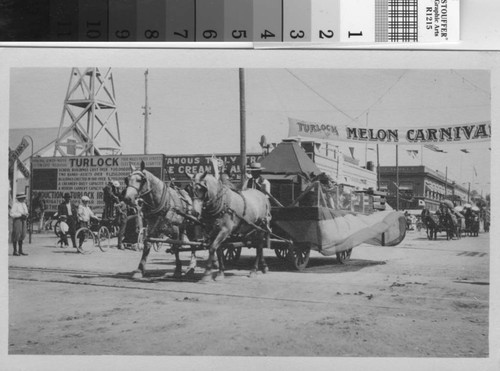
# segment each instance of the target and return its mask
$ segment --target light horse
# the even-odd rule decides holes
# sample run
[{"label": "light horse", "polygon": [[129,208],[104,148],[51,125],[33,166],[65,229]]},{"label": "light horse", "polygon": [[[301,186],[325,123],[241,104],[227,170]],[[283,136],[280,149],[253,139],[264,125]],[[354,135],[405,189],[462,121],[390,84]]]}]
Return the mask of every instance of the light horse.
[{"label": "light horse", "polygon": [[[242,241],[246,241],[251,238],[255,241],[257,254],[254,265],[250,273],[251,277],[257,272],[260,262],[262,273],[268,272],[263,253],[264,242],[269,240],[269,225],[271,217],[270,210],[270,203],[266,195],[259,191],[251,189],[240,192],[235,192],[213,176],[206,173],[190,175],[193,186],[193,211],[201,216],[201,221],[205,226],[209,242],[209,256],[203,279],[205,281],[212,279],[224,277],[224,268],[222,255],[219,249],[224,241],[231,237]],[[212,266],[217,264],[216,253],[219,258],[219,272],[212,273]]]},{"label": "light horse", "polygon": [[[146,237],[159,237],[162,233],[175,240],[179,240],[185,233],[187,223],[183,215],[187,215],[190,210],[192,202],[187,194],[183,194],[178,190],[168,186],[162,181],[145,169],[144,162],[141,162],[141,167],[138,169],[131,165],[131,174],[127,177],[128,180],[125,197],[125,202],[132,204],[140,199],[142,202],[142,213],[147,225]],[[151,246],[150,243],[145,242],[142,256],[137,270],[133,271],[133,278],[142,278],[145,273],[145,267]],[[179,255],[178,249],[180,245],[172,246],[175,255],[176,263],[176,267],[174,273],[174,277],[179,278],[182,274],[182,265]],[[186,275],[192,275],[196,266],[196,257],[194,247],[191,253],[191,261]]]}]

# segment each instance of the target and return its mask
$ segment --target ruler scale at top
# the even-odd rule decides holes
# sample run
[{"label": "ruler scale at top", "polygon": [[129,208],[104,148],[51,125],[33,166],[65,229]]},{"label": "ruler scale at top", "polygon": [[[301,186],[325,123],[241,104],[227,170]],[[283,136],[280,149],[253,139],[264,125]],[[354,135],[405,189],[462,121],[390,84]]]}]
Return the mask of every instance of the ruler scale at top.
[{"label": "ruler scale at top", "polygon": [[459,0],[226,0],[18,0],[0,2],[0,42],[33,41],[57,42],[61,41],[78,42],[205,42],[209,41],[228,42],[270,42],[297,43],[297,47],[304,43],[329,43],[333,44],[354,43],[415,43],[454,42],[459,41]]}]

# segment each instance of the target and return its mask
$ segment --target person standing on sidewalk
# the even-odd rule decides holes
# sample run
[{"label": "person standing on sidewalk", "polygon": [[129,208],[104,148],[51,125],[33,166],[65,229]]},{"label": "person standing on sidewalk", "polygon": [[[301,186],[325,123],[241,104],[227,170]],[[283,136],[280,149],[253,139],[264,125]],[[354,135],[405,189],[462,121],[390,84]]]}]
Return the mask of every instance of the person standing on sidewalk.
[{"label": "person standing on sidewalk", "polygon": [[77,209],[75,205],[71,201],[71,196],[69,192],[66,192],[63,197],[64,201],[58,205],[58,215],[66,215],[67,217],[66,223],[68,224],[69,230],[68,232],[70,236],[73,246],[73,248],[77,248],[75,236],[76,232],[77,213]]},{"label": "person standing on sidewalk", "polygon": [[34,210],[35,216],[35,220],[38,220],[39,227],[38,228],[38,232],[41,233],[43,228],[44,220],[45,209],[46,209],[45,201],[41,192],[37,193],[33,199],[32,206],[32,210]]},{"label": "person standing on sidewalk", "polygon": [[13,220],[12,235],[11,237],[14,249],[13,256],[24,256],[29,254],[23,252],[23,241],[26,235],[27,227],[28,209],[26,203],[26,194],[18,194],[14,202],[10,211],[10,215]]}]

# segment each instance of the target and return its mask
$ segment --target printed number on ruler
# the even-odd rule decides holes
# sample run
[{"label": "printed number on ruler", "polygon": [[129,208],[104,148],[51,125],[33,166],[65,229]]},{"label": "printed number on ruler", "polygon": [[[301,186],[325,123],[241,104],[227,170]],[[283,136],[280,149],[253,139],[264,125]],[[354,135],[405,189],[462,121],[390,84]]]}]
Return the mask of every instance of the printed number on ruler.
[{"label": "printed number on ruler", "polygon": [[158,39],[159,35],[159,31],[157,30],[153,30],[147,29],[146,31],[145,29],[144,35],[146,39]]},{"label": "printed number on ruler", "polygon": [[182,38],[187,39],[189,38],[189,30],[185,29],[183,30],[181,31],[183,32],[174,32],[174,35],[178,36]]},{"label": "printed number on ruler", "polygon": [[319,30],[319,38],[322,39],[329,39],[334,37],[334,31],[330,30],[322,31],[324,30]]},{"label": "printed number on ruler", "polygon": [[210,29],[208,30],[204,30],[202,34],[203,38],[207,40],[213,39],[217,38],[218,35],[216,31],[214,30]]},{"label": "printed number on ruler", "polygon": [[119,39],[128,39],[130,36],[130,31],[125,29],[123,30],[119,30],[115,31],[115,36]]},{"label": "printed number on ruler", "polygon": [[297,31],[295,30],[291,30],[290,33],[290,37],[293,39],[303,39],[305,36],[305,32],[302,30]]},{"label": "printed number on ruler", "polygon": [[87,21],[86,24],[86,34],[87,38],[92,39],[97,39],[101,37],[102,33],[100,29],[102,26],[100,21],[92,22]]},{"label": "printed number on ruler", "polygon": [[263,39],[267,40],[269,38],[276,38],[276,35],[268,30],[267,29],[263,32],[265,33],[261,33],[260,37]]}]

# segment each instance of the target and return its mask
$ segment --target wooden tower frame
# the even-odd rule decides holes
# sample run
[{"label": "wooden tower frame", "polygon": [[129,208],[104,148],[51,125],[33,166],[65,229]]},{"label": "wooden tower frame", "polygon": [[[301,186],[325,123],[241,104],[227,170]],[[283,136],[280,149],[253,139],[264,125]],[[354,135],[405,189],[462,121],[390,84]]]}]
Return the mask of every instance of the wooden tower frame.
[{"label": "wooden tower frame", "polygon": [[57,137],[54,149],[54,156],[88,156],[114,154],[121,154],[121,143],[118,116],[113,78],[111,68],[103,69],[94,67],[84,69],[72,68]]}]

